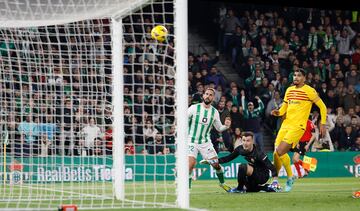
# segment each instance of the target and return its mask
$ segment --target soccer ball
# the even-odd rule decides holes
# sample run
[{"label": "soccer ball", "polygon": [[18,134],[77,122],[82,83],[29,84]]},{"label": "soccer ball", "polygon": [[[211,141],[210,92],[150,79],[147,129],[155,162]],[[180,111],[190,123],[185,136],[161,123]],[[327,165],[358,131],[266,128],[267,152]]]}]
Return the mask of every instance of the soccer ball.
[{"label": "soccer ball", "polygon": [[164,42],[165,41],[168,34],[168,33],[167,29],[163,26],[162,25],[158,25],[154,27],[151,31],[151,37],[156,40],[160,42]]}]

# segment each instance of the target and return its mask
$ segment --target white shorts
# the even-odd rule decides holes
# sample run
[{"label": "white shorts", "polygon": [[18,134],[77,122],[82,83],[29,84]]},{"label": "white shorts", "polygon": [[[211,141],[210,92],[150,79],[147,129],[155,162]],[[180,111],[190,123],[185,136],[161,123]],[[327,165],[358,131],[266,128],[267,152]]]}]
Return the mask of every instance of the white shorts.
[{"label": "white shorts", "polygon": [[208,143],[199,144],[193,143],[189,143],[189,156],[193,157],[196,159],[199,151],[202,156],[202,158],[208,160],[215,157],[219,157],[218,156],[214,148],[212,143],[210,142],[206,142]]}]

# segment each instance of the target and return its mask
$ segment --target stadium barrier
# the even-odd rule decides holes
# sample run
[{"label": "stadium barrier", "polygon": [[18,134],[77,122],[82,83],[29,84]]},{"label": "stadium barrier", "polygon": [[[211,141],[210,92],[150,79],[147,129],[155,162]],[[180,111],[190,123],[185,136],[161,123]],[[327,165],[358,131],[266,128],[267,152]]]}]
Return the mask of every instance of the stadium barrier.
[{"label": "stadium barrier", "polygon": [[[63,157],[53,158],[33,157],[31,158],[23,158],[15,160],[7,160],[8,175],[7,180],[13,184],[18,184],[30,180],[41,183],[48,182],[70,182],[111,181],[113,177],[112,167],[112,160],[101,157]],[[170,180],[175,179],[176,170],[175,169],[175,159],[174,155],[161,155],[153,156],[135,155],[126,157],[125,176],[126,180],[141,181],[145,179],[149,181],[156,180]],[[310,157],[316,158],[318,162],[316,171],[311,173],[311,177],[360,177],[360,152],[316,152],[307,154]],[[207,165],[202,165],[198,164],[196,169],[194,169],[193,175],[194,179],[215,179],[216,175],[215,171]],[[241,156],[231,162],[224,164],[224,176],[228,179],[236,179],[238,166],[245,161]],[[279,175],[284,177],[285,173],[282,169]],[[219,153],[220,158],[228,153]],[[272,154],[268,153],[269,158],[272,159]],[[0,175],[3,179],[3,170]],[[294,174],[296,174],[295,168],[293,167]],[[169,165],[163,163],[168,161]],[[200,155],[197,160],[200,161]]]}]

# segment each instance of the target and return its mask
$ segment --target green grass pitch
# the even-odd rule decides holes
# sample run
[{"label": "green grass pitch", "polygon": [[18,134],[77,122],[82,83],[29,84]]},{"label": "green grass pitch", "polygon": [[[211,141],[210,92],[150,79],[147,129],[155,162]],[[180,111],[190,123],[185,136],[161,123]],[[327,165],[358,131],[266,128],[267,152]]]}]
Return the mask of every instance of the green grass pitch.
[{"label": "green grass pitch", "polygon": [[[360,178],[313,178],[309,177],[296,180],[292,191],[288,193],[257,193],[235,194],[227,193],[218,186],[217,180],[203,180],[193,181],[193,185],[190,195],[190,204],[191,208],[206,210],[218,210],[222,211],[231,210],[260,210],[264,211],[275,210],[324,210],[328,211],[333,210],[342,210],[346,211],[353,210],[360,210],[360,199],[356,199],[352,198],[352,192],[360,190]],[[174,182],[160,182],[155,187],[153,183],[145,182],[147,183],[126,183],[126,192],[136,191],[136,195],[126,197],[130,200],[143,200],[154,201],[154,196],[159,201],[163,201],[174,202],[175,198],[174,193]],[[52,210],[56,210],[60,202],[56,200],[62,194],[76,196],[76,193],[66,192],[71,189],[71,185],[67,184],[63,184],[61,188],[66,194],[50,190],[57,187],[44,188],[40,191],[35,188],[29,188],[23,187],[20,189],[14,185],[13,190],[1,188],[1,196],[21,194],[27,196],[29,191],[33,196],[38,195],[36,203],[27,208],[32,208],[37,211],[41,207],[51,207]],[[71,203],[78,204],[84,204],[90,207],[97,207],[100,205],[106,205],[113,206],[114,201],[109,199],[95,200],[87,198],[86,194],[95,194],[99,195],[104,194],[111,195],[112,183],[106,183],[99,187],[88,191],[83,188],[82,193],[86,195],[80,199],[74,199],[70,201],[63,202],[63,204]],[[3,198],[0,202],[0,208],[9,208],[18,206],[20,202],[8,202]],[[164,192],[165,187],[170,194],[166,196],[151,194],[145,196],[140,194],[147,192],[151,193],[156,189],[157,192]],[[226,182],[232,186],[236,186],[236,181],[233,179]],[[115,201],[116,206],[121,206],[123,202]],[[283,187],[286,180],[281,178],[280,182]],[[52,198],[51,202],[44,199],[47,197]],[[159,210],[159,208],[150,209],[146,207],[146,210]],[[181,210],[167,208],[162,210]],[[99,209],[104,211],[117,209]],[[79,207],[79,210],[91,210],[86,209]],[[26,199],[23,204],[28,206]],[[74,184],[82,187],[79,183]],[[135,210],[133,209],[121,209],[124,210]]]}]

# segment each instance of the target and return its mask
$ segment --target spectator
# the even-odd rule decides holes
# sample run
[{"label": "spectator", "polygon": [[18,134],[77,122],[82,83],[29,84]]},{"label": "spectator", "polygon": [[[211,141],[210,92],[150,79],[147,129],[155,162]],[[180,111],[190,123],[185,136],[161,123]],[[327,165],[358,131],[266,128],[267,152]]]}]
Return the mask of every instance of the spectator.
[{"label": "spectator", "polygon": [[224,32],[223,39],[223,46],[224,52],[227,56],[229,53],[229,49],[230,41],[235,33],[236,27],[242,25],[239,20],[234,14],[234,11],[231,9],[229,9],[226,17],[223,21],[220,26],[222,28]]},{"label": "spectator", "polygon": [[86,153],[86,155],[92,155],[94,150],[93,151],[95,144],[95,139],[101,135],[101,132],[99,127],[95,125],[95,120],[94,118],[90,118],[88,122],[88,125],[83,128],[82,131],[84,138],[82,145],[83,146],[84,146]]},{"label": "spectator", "polygon": [[175,129],[176,129],[174,125],[173,124],[170,128],[170,130],[166,133],[165,138],[165,146],[169,148],[171,153],[174,153],[175,151],[175,131],[176,133]]},{"label": "spectator", "polygon": [[219,59],[219,57],[218,53],[214,59],[210,59],[208,54],[207,53],[203,53],[201,58],[198,62],[198,65],[201,70],[210,70],[212,66],[216,64],[217,63]]},{"label": "spectator", "polygon": [[351,70],[350,72],[346,72],[345,77],[345,86],[350,86],[348,85],[354,86],[358,85],[357,84],[360,80],[360,76],[355,65],[351,65]]},{"label": "spectator", "polygon": [[[154,126],[152,120],[146,120],[146,123],[144,128],[143,129],[144,139],[145,137],[145,143],[149,143],[149,142],[153,143],[155,137],[158,132],[158,131]],[[154,153],[150,153],[150,150],[148,150],[151,155],[152,154]]]},{"label": "spectator", "polygon": [[32,122],[31,117],[29,115],[25,117],[25,121],[21,122],[18,127],[18,131],[20,132],[21,136],[21,140],[23,152],[24,157],[25,156],[30,156],[34,154],[36,155],[37,154],[38,144],[38,135],[39,131],[37,126],[36,124]]},{"label": "spectator", "polygon": [[[106,144],[106,154],[108,155],[112,155],[113,143],[113,135],[112,137],[113,132],[113,128],[114,127],[110,126],[106,129],[104,138],[106,143],[105,146]],[[126,132],[125,133],[126,135]]]},{"label": "spectator", "polygon": [[268,102],[265,113],[266,119],[266,121],[269,126],[273,131],[274,136],[279,129],[280,129],[281,119],[277,117],[271,115],[271,111],[277,109],[278,109],[281,107],[283,100],[280,96],[280,92],[279,91],[275,91],[274,93],[274,97]]},{"label": "spectator", "polygon": [[208,75],[207,76],[205,80],[208,83],[213,82],[215,84],[215,88],[218,88],[216,87],[221,86],[223,90],[225,87],[225,82],[222,74],[219,72],[218,71],[216,66],[212,66],[210,70],[210,74]]},{"label": "spectator", "polygon": [[355,143],[356,136],[356,132],[352,130],[352,128],[351,126],[347,126],[346,125],[345,130],[343,130],[341,135],[340,137],[338,149],[341,151],[346,151],[350,149]]},{"label": "spectator", "polygon": [[340,100],[340,105],[343,105],[345,110],[346,111],[347,111],[351,108],[355,108],[355,105],[359,105],[360,103],[360,99],[358,95],[358,94],[355,93],[355,90],[353,86],[351,84],[347,90],[346,95],[345,93],[343,94],[342,95],[339,100]]},{"label": "spectator", "polygon": [[124,147],[125,151],[125,154],[128,155],[133,155],[135,154],[135,150],[134,143],[131,137],[127,136],[129,137],[126,137],[126,142]]},{"label": "spectator", "polygon": [[235,105],[232,105],[230,113],[230,115],[232,122],[231,127],[234,132],[235,128],[241,128],[242,126],[242,115],[240,111],[239,112],[239,107]]},{"label": "spectator", "polygon": [[235,128],[233,137],[233,141],[234,149],[238,147],[238,146],[243,144],[242,136],[241,132],[242,133],[240,128],[236,127],[238,128]]},{"label": "spectator", "polygon": [[241,99],[240,95],[238,91],[238,87],[236,86],[232,86],[234,87],[231,87],[230,93],[227,94],[227,100],[232,102],[232,105],[239,106],[241,105]]},{"label": "spectator", "polygon": [[360,151],[360,136],[357,136],[356,140],[354,144],[351,148],[350,151]]},{"label": "spectator", "polygon": [[[219,113],[221,122],[224,124],[226,118],[229,117],[230,117],[230,113],[229,109],[225,107],[225,102],[221,101],[220,101],[218,105],[217,109]],[[231,134],[226,130],[227,131],[223,131],[220,136],[222,137],[223,141],[224,144],[227,149],[231,152],[233,151],[233,146],[231,138]]]},{"label": "spectator", "polygon": [[319,35],[316,32],[316,28],[313,26],[311,26],[310,29],[310,31],[308,35],[307,46],[307,48],[311,51],[313,51],[319,48],[321,43],[321,39]]},{"label": "spectator", "polygon": [[320,125],[320,119],[319,114],[320,113],[316,112],[316,117],[313,117],[313,120],[317,126],[315,129],[315,137],[314,143],[312,149],[312,151],[320,151],[324,149],[326,149],[330,151],[334,151],[335,150],[333,142],[330,135],[330,132],[334,129],[335,125],[333,121],[328,118],[327,117],[326,126],[326,132],[322,138],[320,135],[319,129]]},{"label": "spectator", "polygon": [[258,103],[258,106],[255,110],[254,105],[254,103],[250,101],[246,105],[245,97],[245,93],[242,89],[241,94],[242,103],[244,106],[244,119],[247,123],[243,126],[245,131],[250,131],[254,133],[255,141],[256,144],[262,151],[263,147],[263,136],[261,130],[261,121],[260,116],[261,114],[264,110],[264,106],[261,100],[258,96],[255,96],[255,100],[256,99]]},{"label": "spectator", "polygon": [[336,36],[338,50],[340,55],[343,56],[349,56],[350,52],[350,43],[354,36],[356,35],[354,31],[351,29],[349,20],[347,20],[346,19],[344,28],[341,31],[341,35],[339,32],[335,32]]}]

